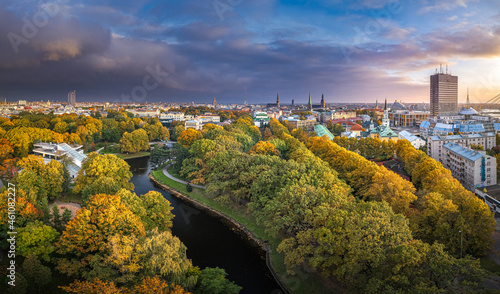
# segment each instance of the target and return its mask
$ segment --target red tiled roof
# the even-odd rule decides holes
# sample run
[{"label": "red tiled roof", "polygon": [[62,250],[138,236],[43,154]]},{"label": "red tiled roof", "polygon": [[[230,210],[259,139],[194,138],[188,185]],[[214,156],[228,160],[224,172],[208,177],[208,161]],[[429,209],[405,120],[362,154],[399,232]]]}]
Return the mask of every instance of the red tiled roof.
[{"label": "red tiled roof", "polygon": [[363,127],[362,126],[358,124],[354,124],[351,128],[351,131],[362,131],[363,129]]}]

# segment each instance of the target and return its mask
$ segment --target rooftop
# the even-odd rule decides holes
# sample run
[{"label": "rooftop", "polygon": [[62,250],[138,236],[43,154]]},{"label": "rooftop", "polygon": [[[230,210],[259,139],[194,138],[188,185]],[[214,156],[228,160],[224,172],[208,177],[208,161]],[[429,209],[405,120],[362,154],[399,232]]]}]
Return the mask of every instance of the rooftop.
[{"label": "rooftop", "polygon": [[444,148],[470,161],[476,161],[484,156],[484,154],[474,150],[470,150],[466,148],[463,148],[462,146],[452,142],[443,145]]},{"label": "rooftop", "polygon": [[462,115],[475,115],[479,113],[471,107],[469,109],[465,109],[465,108],[460,111],[459,114]]},{"label": "rooftop", "polygon": [[315,131],[318,136],[321,137],[325,135],[331,140],[333,140],[334,136],[325,126],[319,124],[314,127],[314,129]]},{"label": "rooftop", "polygon": [[404,130],[399,133],[400,137],[401,136],[405,139],[411,142],[415,141],[413,140],[421,139],[421,138],[405,130]]}]

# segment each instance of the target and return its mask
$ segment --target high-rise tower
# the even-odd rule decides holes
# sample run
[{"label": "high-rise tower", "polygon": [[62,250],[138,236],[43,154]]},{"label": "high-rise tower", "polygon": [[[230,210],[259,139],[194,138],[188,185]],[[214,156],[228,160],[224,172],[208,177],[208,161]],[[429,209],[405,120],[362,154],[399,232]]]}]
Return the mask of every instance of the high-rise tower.
[{"label": "high-rise tower", "polygon": [[73,91],[68,93],[68,104],[73,105],[71,106],[76,107],[76,92],[74,89]]},{"label": "high-rise tower", "polygon": [[277,98],[276,102],[278,109],[280,107],[279,94],[279,92],[277,92]]},{"label": "high-rise tower", "polygon": [[308,109],[308,111],[312,111],[313,107],[312,106],[311,95],[309,91]]},{"label": "high-rise tower", "polygon": [[430,76],[430,113],[431,117],[433,117],[444,114],[449,114],[457,112],[458,102],[458,77],[448,74],[448,68],[445,73],[440,65],[440,70],[435,74]]}]

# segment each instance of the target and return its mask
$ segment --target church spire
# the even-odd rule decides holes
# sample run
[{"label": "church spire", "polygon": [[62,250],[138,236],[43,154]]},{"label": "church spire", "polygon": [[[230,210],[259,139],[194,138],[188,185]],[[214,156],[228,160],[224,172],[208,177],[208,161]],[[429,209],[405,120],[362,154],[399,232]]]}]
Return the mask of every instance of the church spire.
[{"label": "church spire", "polygon": [[214,107],[217,105],[216,99],[215,96],[212,103]]},{"label": "church spire", "polygon": [[311,94],[309,90],[309,95],[308,106],[308,110],[311,111],[312,111],[312,107]]},{"label": "church spire", "polygon": [[324,98],[324,94],[322,94],[321,105],[322,108],[326,108],[326,103]]},{"label": "church spire", "polygon": [[385,102],[384,111],[387,110],[387,98],[385,98]]}]

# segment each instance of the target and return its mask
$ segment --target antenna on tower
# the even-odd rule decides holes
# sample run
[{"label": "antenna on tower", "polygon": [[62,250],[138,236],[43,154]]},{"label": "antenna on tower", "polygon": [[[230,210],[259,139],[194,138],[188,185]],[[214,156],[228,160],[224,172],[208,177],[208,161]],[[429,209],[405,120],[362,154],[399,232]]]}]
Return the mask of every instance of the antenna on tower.
[{"label": "antenna on tower", "polygon": [[469,87],[467,87],[467,95],[466,106],[469,110],[470,106],[469,91]]}]

